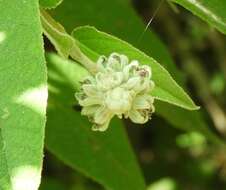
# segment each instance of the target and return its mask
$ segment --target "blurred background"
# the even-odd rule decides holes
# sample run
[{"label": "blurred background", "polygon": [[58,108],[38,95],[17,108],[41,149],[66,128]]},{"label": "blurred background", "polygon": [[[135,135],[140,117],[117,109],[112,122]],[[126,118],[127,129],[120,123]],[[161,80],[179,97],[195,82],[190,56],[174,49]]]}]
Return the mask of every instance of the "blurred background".
[{"label": "blurred background", "polygon": [[[131,43],[159,61],[171,74],[179,83],[187,86],[187,91],[196,103],[201,106],[200,113],[209,130],[213,132],[221,141],[225,141],[226,131],[226,44],[226,39],[224,35],[212,28],[190,12],[181,7],[164,0],[135,0],[131,1],[127,0],[109,0],[109,2],[102,0],[78,0],[72,8],[68,0],[64,0],[64,2],[55,10],[50,13],[70,32],[76,26],[89,24],[93,25],[102,30],[115,35]],[[226,151],[224,146],[218,146],[206,137],[204,133],[193,130],[186,130],[186,126],[196,128],[195,124],[187,124],[188,121],[183,120],[183,116],[179,120],[175,119],[175,124],[170,111],[166,111],[164,120],[159,114],[154,114],[152,120],[143,127],[137,126],[127,121],[124,122],[128,133],[129,138],[143,173],[147,185],[149,190],[222,190],[226,189]],[[82,174],[71,169],[46,150],[45,157],[42,182],[40,190],[101,190],[104,188]],[[154,18],[149,28],[144,34],[145,27],[154,14]],[[78,9],[83,10],[84,14],[75,14]],[[68,19],[69,15],[73,15],[74,19]],[[49,42],[45,39],[47,46],[50,46]],[[182,116],[187,113],[181,112]],[[67,20],[66,24],[62,20]],[[161,51],[165,48],[167,51]],[[172,118],[167,119],[167,116]]]}]

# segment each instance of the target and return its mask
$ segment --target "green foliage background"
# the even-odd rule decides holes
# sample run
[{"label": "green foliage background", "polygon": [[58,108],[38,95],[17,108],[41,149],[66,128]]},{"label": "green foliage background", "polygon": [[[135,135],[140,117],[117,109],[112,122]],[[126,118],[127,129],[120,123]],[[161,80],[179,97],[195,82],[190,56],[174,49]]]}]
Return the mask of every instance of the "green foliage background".
[{"label": "green foliage background", "polygon": [[[0,5],[0,190],[7,190],[47,190],[100,190],[104,189],[115,190],[199,190],[226,189],[226,154],[225,150],[226,122],[226,79],[226,8],[226,2],[222,0],[166,0],[161,2],[157,0],[113,0],[109,1],[101,0],[35,0],[19,2],[14,0],[1,0]],[[104,133],[96,133],[90,130],[90,124],[85,117],[80,116],[80,109],[74,97],[74,92],[79,89],[81,79],[87,75],[87,71],[76,62],[69,59],[63,58],[56,54],[56,50],[66,57],[71,46],[71,37],[65,35],[57,41],[50,41],[44,36],[44,44],[41,34],[42,30],[39,6],[48,10],[54,19],[63,25],[66,31],[76,39],[81,49],[91,58],[95,60],[97,56],[114,51],[128,55],[132,59],[137,59],[152,66],[157,88],[153,95],[160,99],[155,102],[156,112],[150,122],[141,126],[133,124],[129,121],[113,120],[109,129]],[[154,14],[155,16],[148,30],[144,33],[146,24]],[[202,109],[190,112],[183,107],[192,110],[196,109],[193,99]],[[46,114],[47,92],[47,76],[48,78],[48,103]],[[178,84],[188,93],[192,100],[188,97],[177,84]],[[41,184],[39,188],[41,170],[43,170]],[[42,163],[44,145],[44,163]],[[123,41],[130,43],[134,48]],[[34,96],[38,99],[29,99]],[[170,74],[177,83],[171,79]],[[143,51],[145,55],[136,49]],[[106,32],[110,35],[98,31]]]}]

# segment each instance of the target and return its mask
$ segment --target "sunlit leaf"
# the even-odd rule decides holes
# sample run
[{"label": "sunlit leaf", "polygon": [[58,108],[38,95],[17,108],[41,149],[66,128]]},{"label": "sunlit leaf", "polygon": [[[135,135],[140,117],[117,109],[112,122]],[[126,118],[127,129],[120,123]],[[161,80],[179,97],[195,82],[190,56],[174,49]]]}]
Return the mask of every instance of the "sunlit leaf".
[{"label": "sunlit leaf", "polygon": [[178,70],[173,62],[167,49],[158,37],[153,31],[148,29],[143,35],[141,38],[141,36],[145,28],[145,24],[133,8],[132,5],[132,0],[112,0],[110,4],[106,3],[106,0],[76,0],[76,5],[74,4],[75,0],[66,0],[59,6],[51,12],[55,19],[62,24],[69,33],[77,26],[86,25],[90,25],[95,27],[100,30],[116,36],[128,42],[152,57],[164,66],[170,73],[176,81],[180,83],[183,78],[183,74]]},{"label": "sunlit leaf", "polygon": [[138,60],[142,64],[146,64],[151,66],[152,72],[152,78],[155,83],[155,87],[152,94],[156,99],[163,101],[191,110],[197,109],[197,107],[192,101],[189,97],[182,89],[172,78],[168,72],[156,61],[153,58],[149,57],[142,52],[135,48],[129,44],[115,37],[109,35],[105,33],[99,31],[92,27],[86,26],[84,27],[80,27],[74,30],[72,34],[80,43],[81,49],[89,55],[93,57],[95,53],[97,58],[93,60],[95,61],[97,60],[98,56],[102,55],[109,56],[112,52],[116,52],[128,56],[130,60]]},{"label": "sunlit leaf", "polygon": [[0,3],[0,50],[1,54],[0,59],[0,190],[19,190],[24,189],[35,190],[39,187],[41,173],[43,152],[45,117],[45,111],[47,99],[47,95],[46,80],[47,82],[45,63],[43,51],[42,33],[39,17],[39,13],[38,0],[23,1],[11,0],[2,0]]}]

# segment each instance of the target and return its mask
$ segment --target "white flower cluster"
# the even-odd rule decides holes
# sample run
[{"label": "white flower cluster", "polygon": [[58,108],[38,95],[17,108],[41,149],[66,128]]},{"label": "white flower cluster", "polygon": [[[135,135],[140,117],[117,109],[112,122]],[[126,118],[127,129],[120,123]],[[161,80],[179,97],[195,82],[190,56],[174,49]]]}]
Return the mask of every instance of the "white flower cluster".
[{"label": "white flower cluster", "polygon": [[116,115],[120,118],[130,118],[135,123],[143,124],[149,120],[154,110],[153,101],[154,103],[154,98],[150,95],[150,91],[154,88],[154,83],[151,79],[151,68],[146,65],[139,65],[139,62],[135,60],[129,62],[127,56],[113,53],[108,58],[101,56],[97,62],[98,73],[94,76],[89,76],[82,82],[81,91],[82,92],[76,93],[76,97],[79,103],[82,107],[81,115],[86,115],[93,124],[92,130],[104,131],[107,129],[111,119]]}]

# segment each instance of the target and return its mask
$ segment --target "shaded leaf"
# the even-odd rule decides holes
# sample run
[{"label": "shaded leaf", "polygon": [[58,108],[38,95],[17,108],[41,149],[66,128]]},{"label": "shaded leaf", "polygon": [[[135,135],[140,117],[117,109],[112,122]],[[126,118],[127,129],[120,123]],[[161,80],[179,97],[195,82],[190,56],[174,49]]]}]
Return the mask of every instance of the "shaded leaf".
[{"label": "shaded leaf", "polygon": [[223,33],[226,34],[226,1],[224,0],[171,0],[174,2],[181,5],[182,6],[189,10],[193,13],[198,16],[205,21],[216,28]]},{"label": "shaded leaf", "polygon": [[197,131],[203,134],[208,139],[212,142],[219,145],[223,145],[224,144],[214,132],[207,126],[205,121],[204,121],[200,111],[195,111],[191,112],[169,104],[167,105],[162,102],[158,101],[155,105],[156,106],[157,114],[158,114],[163,117],[172,125],[180,129],[182,129],[188,131]]}]

